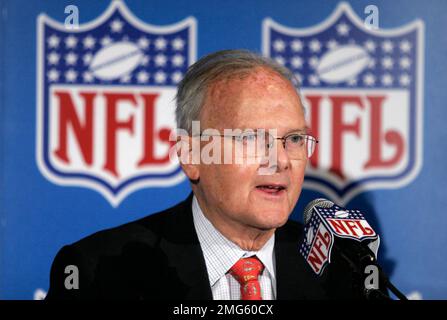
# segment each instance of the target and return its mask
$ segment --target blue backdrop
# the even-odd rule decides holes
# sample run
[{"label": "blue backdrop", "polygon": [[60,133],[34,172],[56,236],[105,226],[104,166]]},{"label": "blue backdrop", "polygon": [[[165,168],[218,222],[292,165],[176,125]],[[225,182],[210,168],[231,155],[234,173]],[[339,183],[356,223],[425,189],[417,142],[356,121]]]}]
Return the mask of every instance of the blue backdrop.
[{"label": "blue backdrop", "polygon": [[[109,7],[110,1],[45,1],[7,0],[0,3],[0,199],[0,299],[30,299],[42,297],[48,289],[50,266],[55,255],[61,247],[96,231],[139,218],[177,203],[188,195],[190,188],[186,180],[169,186],[147,186],[131,192],[115,207],[100,192],[81,186],[64,186],[46,178],[37,166],[37,88],[36,84],[37,38],[36,26],[39,13],[44,13],[63,24],[66,18],[65,7],[72,4],[78,7],[80,25],[95,19]],[[447,45],[445,16],[447,5],[446,1],[386,1],[376,0],[374,4],[379,8],[380,28],[396,28],[418,19],[425,24],[423,52],[423,99],[421,147],[418,151],[421,159],[420,170],[408,183],[390,188],[366,188],[347,200],[346,207],[363,209],[383,239],[379,253],[382,264],[396,286],[406,294],[425,299],[447,299],[447,260],[445,256],[447,243],[446,190],[447,167],[445,163],[447,131],[445,124],[447,117],[446,101]],[[293,28],[306,28],[320,23],[333,13],[339,1],[271,1],[267,0],[239,1],[210,1],[156,0],[146,1],[126,0],[127,8],[143,22],[157,26],[174,24],[193,16],[197,24],[196,53],[197,59],[210,52],[228,48],[245,48],[259,52],[263,51],[262,26],[265,18],[270,17],[279,24]],[[329,196],[306,187],[293,214],[293,219],[300,219],[303,208],[311,199]],[[349,5],[360,18],[365,17],[364,9],[371,1],[349,1]]]}]

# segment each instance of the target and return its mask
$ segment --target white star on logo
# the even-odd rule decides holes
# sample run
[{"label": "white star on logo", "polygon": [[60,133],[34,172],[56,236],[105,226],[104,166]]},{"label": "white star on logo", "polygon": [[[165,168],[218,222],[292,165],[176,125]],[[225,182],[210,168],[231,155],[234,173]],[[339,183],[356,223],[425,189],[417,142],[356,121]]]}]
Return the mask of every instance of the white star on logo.
[{"label": "white star on logo", "polygon": [[60,39],[55,35],[50,36],[47,40],[48,44],[50,48],[57,48],[59,45]]},{"label": "white star on logo", "polygon": [[155,40],[155,46],[157,50],[165,50],[167,45],[167,41],[162,37],[160,37]]},{"label": "white star on logo", "polygon": [[295,78],[297,79],[299,84],[301,84],[303,80],[303,79],[302,75],[298,73],[294,73]]},{"label": "white star on logo", "polygon": [[394,63],[392,58],[388,56],[382,59],[382,64],[383,68],[387,69],[391,69],[392,68]]},{"label": "white star on logo", "polygon": [[182,80],[183,76],[181,72],[178,71],[173,73],[171,78],[173,83],[178,83]]},{"label": "white star on logo", "polygon": [[138,43],[139,47],[143,49],[147,49],[150,43],[149,39],[148,39],[145,37],[141,37],[138,41]]},{"label": "white star on logo", "polygon": [[291,42],[291,47],[294,52],[300,52],[302,50],[303,46],[303,42],[301,40],[297,39]]},{"label": "white star on logo", "polygon": [[411,59],[407,57],[404,57],[400,59],[399,63],[401,68],[404,69],[409,69],[409,68],[411,65]]},{"label": "white star on logo", "polygon": [[279,39],[277,40],[275,40],[273,44],[274,50],[279,52],[283,52],[285,48],[285,46],[286,46],[284,41]]},{"label": "white star on logo", "polygon": [[332,50],[338,47],[338,42],[334,39],[332,39],[328,41],[326,45],[328,49]]},{"label": "white star on logo", "polygon": [[375,42],[371,40],[367,40],[366,42],[365,40],[364,46],[367,50],[367,51],[371,52],[375,51],[376,47],[376,46]]},{"label": "white star on logo", "polygon": [[102,46],[104,47],[108,45],[112,42],[112,39],[108,36],[106,36],[102,38],[101,41],[100,40]]},{"label": "white star on logo", "polygon": [[341,36],[347,36],[349,34],[350,28],[346,23],[341,23],[336,26],[337,33]]},{"label": "white star on logo", "polygon": [[285,64],[285,59],[281,56],[276,56],[275,59],[275,61],[279,64],[284,66]]},{"label": "white star on logo", "polygon": [[313,52],[319,52],[321,49],[321,43],[316,39],[314,39],[310,41],[309,46],[310,50]]},{"label": "white star on logo", "polygon": [[166,74],[164,72],[160,71],[158,71],[155,75],[155,82],[160,83],[164,83],[166,80]]},{"label": "white star on logo", "polygon": [[312,86],[313,84],[314,86],[319,84],[320,82],[320,81],[317,75],[313,74],[309,76],[309,82]]},{"label": "white star on logo", "polygon": [[83,63],[86,65],[88,65],[91,61],[93,57],[94,56],[90,53],[86,53],[83,57]]},{"label": "white star on logo", "polygon": [[302,58],[298,56],[294,56],[291,60],[291,65],[295,68],[301,68],[303,63]]},{"label": "white star on logo", "polygon": [[184,59],[182,55],[178,54],[177,54],[173,56],[172,60],[172,64],[177,67],[181,67],[184,63]]},{"label": "white star on logo", "polygon": [[363,78],[363,82],[368,86],[370,86],[374,85],[375,81],[376,81],[374,75],[370,74],[366,74]]},{"label": "white star on logo", "polygon": [[93,49],[95,45],[96,42],[95,39],[91,36],[90,35],[85,38],[84,38],[83,42],[84,48],[89,49]]},{"label": "white star on logo", "polygon": [[149,78],[149,74],[148,73],[144,71],[140,71],[137,75],[137,81],[140,83],[145,83],[147,82]]},{"label": "white star on logo", "polygon": [[92,82],[93,80],[93,75],[89,72],[84,72],[83,75],[83,80],[86,82]]},{"label": "white star on logo", "polygon": [[60,56],[55,52],[51,52],[47,57],[47,58],[49,62],[49,64],[58,64]]},{"label": "white star on logo", "polygon": [[71,69],[67,71],[66,70],[65,75],[66,81],[70,82],[74,82],[76,80],[77,76],[77,72],[72,69]]},{"label": "white star on logo", "polygon": [[67,48],[72,48],[76,47],[78,39],[72,35],[68,36],[65,40],[65,44]]},{"label": "white star on logo", "polygon": [[120,78],[120,82],[123,83],[129,83],[131,79],[130,75],[128,74],[126,74]]},{"label": "white star on logo", "polygon": [[123,26],[123,22],[118,19],[116,19],[110,23],[110,27],[112,31],[112,32],[119,33],[122,31]]},{"label": "white star on logo", "polygon": [[166,56],[162,54],[158,54],[157,56],[156,54],[154,61],[155,61],[155,65],[158,66],[165,66],[167,61],[167,60]]},{"label": "white star on logo", "polygon": [[55,69],[51,69],[47,74],[47,76],[49,80],[49,81],[54,82],[58,80],[59,78],[59,72]]},{"label": "white star on logo", "polygon": [[393,50],[394,46],[392,42],[389,40],[387,40],[382,43],[382,50],[387,53],[389,53]]},{"label": "white star on logo", "polygon": [[408,74],[404,74],[400,77],[399,81],[402,86],[408,86],[410,84],[411,80]]},{"label": "white star on logo", "polygon": [[64,57],[67,65],[72,65],[76,64],[77,59],[77,55],[72,52],[70,52]]},{"label": "white star on logo", "polygon": [[402,40],[404,41],[400,42],[400,50],[405,53],[408,53],[411,49],[411,43],[407,40]]},{"label": "white star on logo", "polygon": [[319,61],[318,57],[314,56],[310,58],[309,61],[309,65],[313,68],[315,69],[317,66],[319,62]]},{"label": "white star on logo", "polygon": [[393,77],[389,74],[385,74],[384,76],[383,74],[381,81],[383,85],[388,86],[392,85],[393,79]]},{"label": "white star on logo", "polygon": [[175,38],[171,43],[172,46],[174,50],[182,50],[185,44],[185,41],[180,38]]}]

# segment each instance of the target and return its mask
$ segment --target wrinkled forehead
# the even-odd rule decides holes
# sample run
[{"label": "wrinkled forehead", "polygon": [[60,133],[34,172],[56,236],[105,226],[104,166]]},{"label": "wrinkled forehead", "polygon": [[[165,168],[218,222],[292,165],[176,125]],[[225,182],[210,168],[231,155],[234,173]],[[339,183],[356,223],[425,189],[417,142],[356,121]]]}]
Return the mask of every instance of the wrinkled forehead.
[{"label": "wrinkled forehead", "polygon": [[266,128],[283,126],[288,127],[305,127],[303,107],[296,89],[291,82],[273,70],[262,68],[253,70],[215,81],[208,86],[201,115],[201,121],[204,126],[218,129],[235,127],[240,128]]}]

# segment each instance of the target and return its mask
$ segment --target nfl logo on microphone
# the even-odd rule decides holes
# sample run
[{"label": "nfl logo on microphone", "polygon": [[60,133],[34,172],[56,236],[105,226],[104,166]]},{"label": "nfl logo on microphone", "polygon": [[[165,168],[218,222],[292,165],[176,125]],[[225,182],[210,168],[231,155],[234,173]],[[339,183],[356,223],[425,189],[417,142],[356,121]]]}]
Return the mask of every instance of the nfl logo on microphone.
[{"label": "nfl logo on microphone", "polygon": [[310,160],[304,186],[325,194],[336,202],[343,205],[362,191],[380,188],[397,188],[412,182],[422,167],[423,65],[423,22],[419,20],[398,28],[373,30],[367,27],[347,3],[341,3],[330,17],[318,25],[307,28],[289,28],[267,17],[263,24],[263,53],[292,70],[299,81],[307,118],[311,131],[320,141],[318,148]]},{"label": "nfl logo on microphone", "polygon": [[38,17],[37,52],[37,139],[36,157],[39,169],[46,178],[59,185],[81,186],[93,189],[101,193],[113,206],[117,206],[131,192],[147,186],[167,186],[179,183],[184,177],[178,162],[171,161],[169,154],[172,144],[170,140],[171,132],[175,132],[175,104],[174,99],[177,85],[181,80],[187,69],[196,59],[196,20],[190,17],[176,24],[162,27],[146,24],[134,16],[121,1],[113,1],[107,10],[100,17],[75,29],[66,29],[64,25],[42,14]]},{"label": "nfl logo on microphone", "polygon": [[360,242],[364,241],[377,259],[378,250],[380,243],[380,238],[372,228],[359,210],[346,210],[335,205],[331,207],[323,206],[322,207],[316,206],[312,209],[312,214],[309,221],[305,225],[303,232],[305,236],[300,247],[300,252],[308,264],[316,274],[321,275],[325,268],[331,261],[332,250],[336,238],[345,238]]}]

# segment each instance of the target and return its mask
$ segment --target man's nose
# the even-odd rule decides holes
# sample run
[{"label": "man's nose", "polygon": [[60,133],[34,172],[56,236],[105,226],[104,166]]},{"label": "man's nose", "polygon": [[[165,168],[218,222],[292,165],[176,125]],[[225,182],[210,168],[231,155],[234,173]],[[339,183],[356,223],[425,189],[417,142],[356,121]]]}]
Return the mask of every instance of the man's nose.
[{"label": "man's nose", "polygon": [[289,169],[291,164],[290,159],[286,150],[284,144],[282,140],[277,140],[276,147],[277,167],[277,171],[281,171]]},{"label": "man's nose", "polygon": [[290,159],[283,145],[282,141],[277,141],[273,146],[273,147],[268,149],[268,156],[263,160],[262,165],[260,169],[259,174],[264,175],[270,175],[289,169],[291,164]]}]

